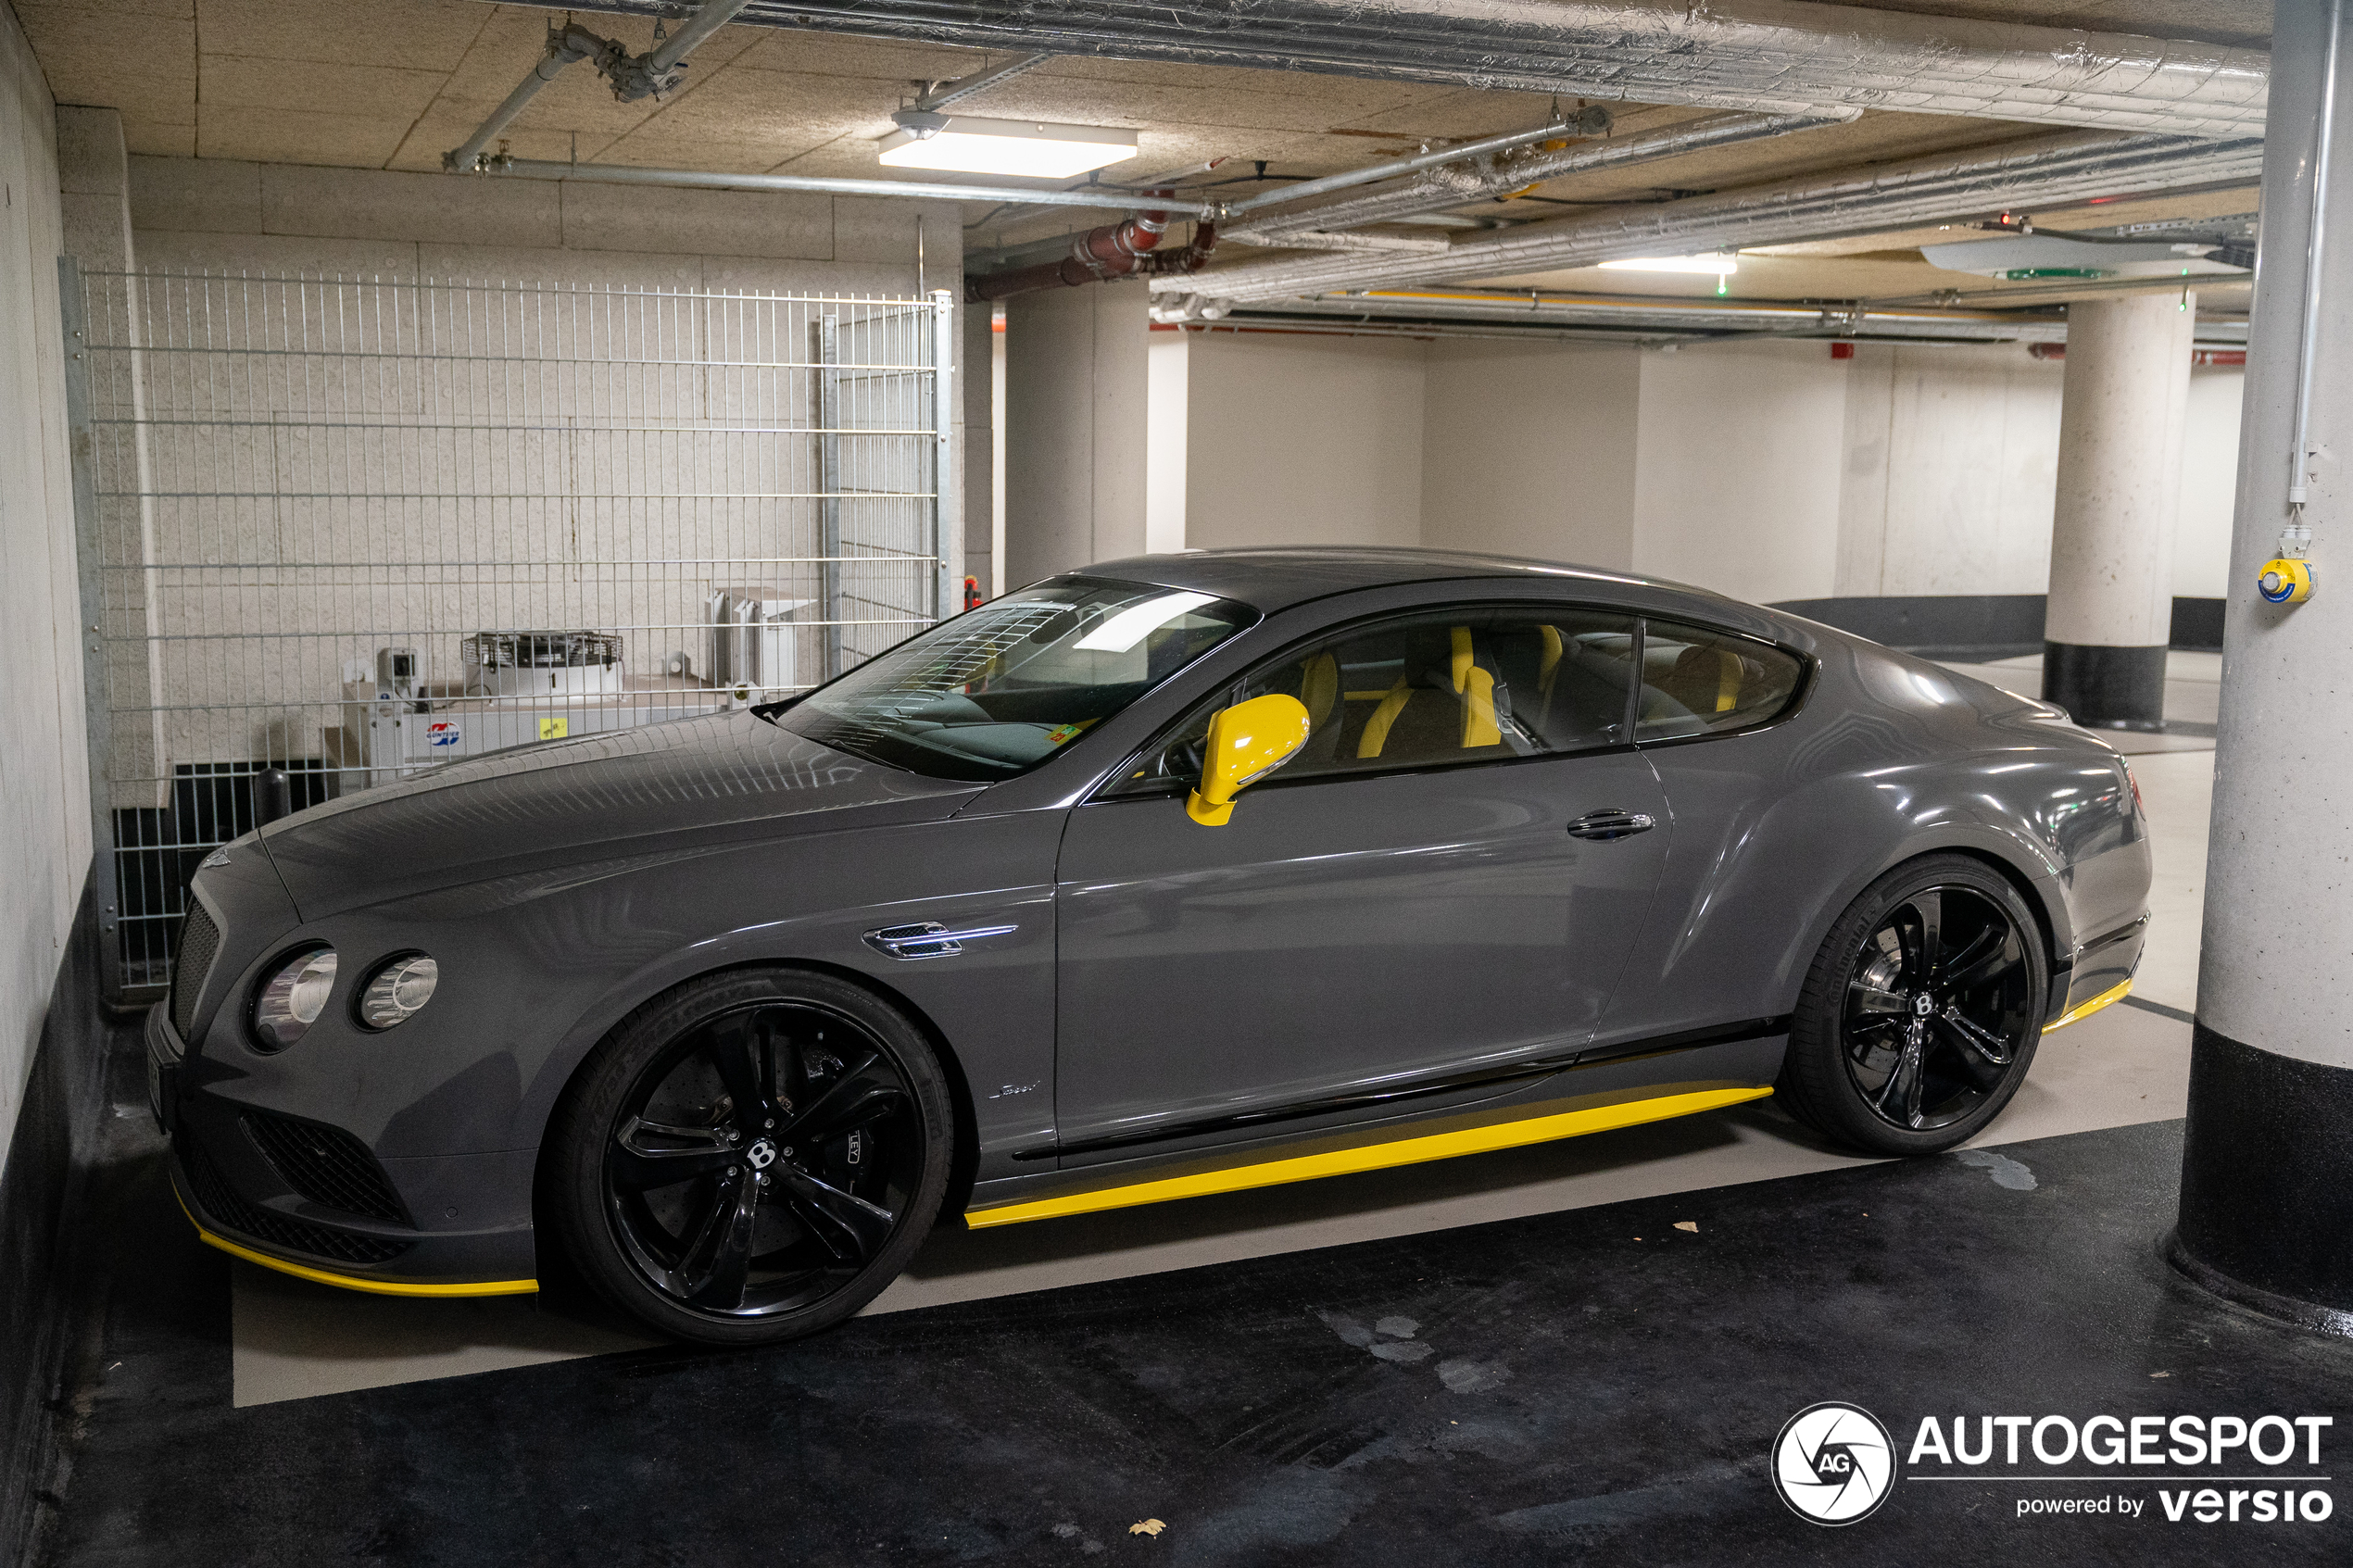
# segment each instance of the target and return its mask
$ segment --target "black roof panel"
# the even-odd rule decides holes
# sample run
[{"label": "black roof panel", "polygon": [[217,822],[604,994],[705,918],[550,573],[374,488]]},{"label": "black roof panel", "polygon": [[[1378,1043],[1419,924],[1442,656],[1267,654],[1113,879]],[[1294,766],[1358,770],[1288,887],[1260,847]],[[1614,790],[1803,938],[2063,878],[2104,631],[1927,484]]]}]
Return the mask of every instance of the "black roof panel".
[{"label": "black roof panel", "polygon": [[1454,579],[1519,577],[1613,582],[1692,591],[1683,585],[1632,574],[1500,555],[1415,547],[1333,546],[1272,546],[1197,551],[1132,557],[1093,563],[1080,570],[1085,575],[1141,582],[1214,594],[1270,612],[1327,595],[1372,587]]}]

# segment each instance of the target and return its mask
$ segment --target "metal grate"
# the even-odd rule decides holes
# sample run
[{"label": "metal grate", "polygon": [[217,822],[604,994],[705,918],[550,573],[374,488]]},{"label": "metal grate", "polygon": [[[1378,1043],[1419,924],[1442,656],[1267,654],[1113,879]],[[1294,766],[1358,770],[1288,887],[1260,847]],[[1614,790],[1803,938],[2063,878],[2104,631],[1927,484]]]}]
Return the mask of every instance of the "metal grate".
[{"label": "metal grate", "polygon": [[200,1143],[182,1130],[174,1144],[198,1210],[216,1226],[278,1247],[329,1261],[355,1264],[380,1264],[406,1253],[411,1243],[357,1232],[348,1232],[295,1220],[250,1203],[230,1186]]},{"label": "metal grate", "polygon": [[244,1131],[289,1185],[301,1196],[321,1205],[392,1223],[413,1226],[413,1222],[377,1160],[359,1141],[343,1130],[258,1111],[247,1111],[239,1118]]},{"label": "metal grate", "polygon": [[193,1044],[196,1005],[206,977],[219,950],[219,932],[207,909],[192,899],[182,926],[171,994],[171,1020],[183,1044]]},{"label": "metal grate", "polygon": [[626,727],[801,690],[951,612],[950,298],[859,298],[388,278],[82,272],[66,263],[69,385],[90,675],[94,788],[115,995],[165,985],[188,875],[206,852],[273,815],[492,749]]}]

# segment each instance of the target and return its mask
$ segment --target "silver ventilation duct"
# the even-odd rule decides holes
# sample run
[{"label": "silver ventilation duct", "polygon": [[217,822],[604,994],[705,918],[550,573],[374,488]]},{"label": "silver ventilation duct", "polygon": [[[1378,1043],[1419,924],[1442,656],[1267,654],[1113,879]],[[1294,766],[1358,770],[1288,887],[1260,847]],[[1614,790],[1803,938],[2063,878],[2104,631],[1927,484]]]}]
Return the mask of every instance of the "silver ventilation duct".
[{"label": "silver ventilation duct", "polygon": [[1189,278],[1176,291],[1247,303],[1402,283],[1505,278],[1640,257],[1686,255],[1871,233],[2010,208],[2029,210],[2097,195],[2253,183],[2260,172],[2262,143],[2249,138],[2218,143],[2174,136],[2107,137],[2075,132],[1984,152],[1922,158],[1809,183],[1756,187],[1521,227],[1455,242],[1444,256],[1322,256],[1253,262]]},{"label": "silver ventilation duct", "polygon": [[1651,134],[1545,151],[1538,149],[1477,163],[1449,163],[1390,188],[1338,201],[1269,214],[1222,231],[1225,238],[1247,244],[1324,248],[1311,236],[1402,220],[1489,197],[1526,185],[1580,173],[1628,167],[1855,119],[1859,110],[1826,115],[1776,116],[1730,115],[1713,117]]},{"label": "silver ventilation duct", "polygon": [[[1574,94],[1591,98],[1794,114],[1842,106],[2228,139],[2259,132],[2269,83],[2265,52],[2134,35],[1908,14],[1795,0],[1747,0],[1664,7],[1577,0],[750,0],[739,21],[933,44],[1278,69]],[[671,0],[578,0],[570,9],[662,15]]]},{"label": "silver ventilation duct", "polygon": [[[1216,208],[1206,204],[1139,194],[1114,187],[1082,187],[1068,191],[1042,191],[938,182],[784,175],[675,169],[491,157],[479,159],[475,172],[489,176],[550,181],[733,190],[780,191],[889,198],[1022,203],[1049,207],[1130,210],[1145,206],[1195,219],[1214,218]],[[1051,242],[1057,247],[1067,245],[1067,236]]]},{"label": "silver ventilation duct", "polygon": [[[1507,336],[1513,331],[1544,332],[1567,329],[1636,341],[1762,336],[1952,342],[2064,342],[2066,320],[2047,304],[2040,310],[2004,309],[2010,294],[1944,307],[1880,302],[1821,306],[1800,303],[1497,293],[1451,290],[1400,291],[1294,301],[1226,313],[1220,318],[1181,314],[1169,300],[1155,307],[1155,319],[1175,321],[1222,320],[1234,328],[1378,324],[1406,332],[1436,326],[1479,326]],[[2246,340],[2244,318],[2200,320],[2195,335],[2200,345],[2238,346]]]}]

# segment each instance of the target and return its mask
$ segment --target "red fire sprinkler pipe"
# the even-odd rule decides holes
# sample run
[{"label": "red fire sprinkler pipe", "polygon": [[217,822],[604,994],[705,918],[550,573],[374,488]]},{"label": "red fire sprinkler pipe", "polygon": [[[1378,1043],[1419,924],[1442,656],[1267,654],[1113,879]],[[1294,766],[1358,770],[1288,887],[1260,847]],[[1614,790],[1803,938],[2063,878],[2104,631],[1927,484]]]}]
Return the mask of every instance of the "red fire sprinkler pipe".
[{"label": "red fire sprinkler pipe", "polygon": [[1076,237],[1067,257],[1058,261],[973,279],[967,283],[966,299],[974,303],[988,302],[1021,294],[1131,276],[1198,270],[1214,245],[1214,225],[1199,225],[1193,243],[1183,253],[1153,255],[1166,230],[1169,214],[1164,210],[1148,210],[1117,224],[1100,227]]}]

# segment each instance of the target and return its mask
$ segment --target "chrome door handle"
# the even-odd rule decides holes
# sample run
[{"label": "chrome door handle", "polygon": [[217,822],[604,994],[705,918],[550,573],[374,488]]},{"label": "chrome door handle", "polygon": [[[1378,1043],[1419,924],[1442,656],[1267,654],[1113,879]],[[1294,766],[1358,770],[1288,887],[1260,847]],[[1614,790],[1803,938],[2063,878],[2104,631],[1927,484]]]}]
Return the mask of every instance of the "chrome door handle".
[{"label": "chrome door handle", "polygon": [[1592,841],[1611,841],[1650,830],[1655,825],[1655,818],[1645,813],[1609,809],[1588,813],[1568,824],[1567,831],[1571,836]]}]

